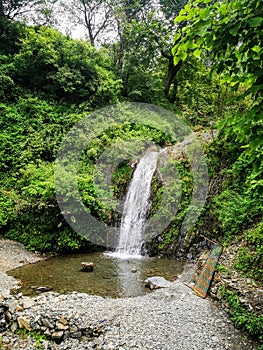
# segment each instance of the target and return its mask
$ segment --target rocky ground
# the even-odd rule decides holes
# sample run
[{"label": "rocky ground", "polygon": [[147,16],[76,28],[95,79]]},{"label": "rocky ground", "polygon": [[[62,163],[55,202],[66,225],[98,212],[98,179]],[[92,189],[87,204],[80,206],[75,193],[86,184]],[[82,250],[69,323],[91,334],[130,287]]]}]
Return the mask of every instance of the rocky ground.
[{"label": "rocky ground", "polygon": [[[195,295],[183,282],[191,283],[193,273],[193,266],[188,265],[182,275],[167,288],[161,289],[140,297],[117,299],[104,298],[75,292],[65,295],[48,292],[33,298],[25,297],[20,294],[13,296],[9,296],[8,289],[14,285],[5,273],[10,268],[22,263],[33,262],[41,258],[28,252],[20,245],[10,241],[0,240],[0,286],[2,297],[0,303],[0,327],[1,331],[0,342],[2,349],[34,349],[38,348],[64,350],[70,349],[83,350],[87,349],[114,350],[167,350],[173,350],[177,349],[186,350],[257,350],[257,344],[235,329],[230,322],[226,313],[215,303],[208,298],[204,300]],[[31,331],[38,331],[50,340],[36,339],[28,335]],[[18,328],[29,329],[22,336],[17,334]]]}]

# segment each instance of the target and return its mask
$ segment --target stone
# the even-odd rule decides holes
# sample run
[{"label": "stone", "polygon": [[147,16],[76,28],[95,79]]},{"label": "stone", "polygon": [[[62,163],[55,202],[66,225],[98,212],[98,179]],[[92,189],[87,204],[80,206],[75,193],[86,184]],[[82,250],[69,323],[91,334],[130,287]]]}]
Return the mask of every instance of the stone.
[{"label": "stone", "polygon": [[57,321],[56,324],[56,329],[61,330],[66,330],[70,327],[66,324],[64,324],[59,321]]},{"label": "stone", "polygon": [[0,329],[4,329],[6,326],[6,322],[5,317],[2,317],[0,320]]},{"label": "stone", "polygon": [[171,287],[172,283],[168,281],[164,278],[159,276],[152,276],[154,277],[147,278],[145,281],[145,286],[150,288],[151,290],[155,289]]},{"label": "stone", "polygon": [[10,339],[6,338],[8,337],[3,337],[2,340],[3,343],[8,344],[10,343]]},{"label": "stone", "polygon": [[13,300],[9,303],[8,304],[8,308],[11,314],[12,314],[16,311],[17,305],[18,307],[17,301],[13,301]]},{"label": "stone", "polygon": [[35,289],[42,293],[47,292],[53,289],[51,288],[53,287],[47,286],[40,286],[37,288]]},{"label": "stone", "polygon": [[52,339],[56,342],[61,342],[64,334],[63,331],[56,331],[52,333]]},{"label": "stone", "polygon": [[35,303],[32,299],[28,297],[24,297],[23,300],[23,305],[24,309],[31,308]]},{"label": "stone", "polygon": [[134,266],[131,271],[132,273],[136,273],[137,271],[137,270]]},{"label": "stone", "polygon": [[50,329],[54,328],[54,325],[49,319],[45,318],[41,320],[42,325],[48,328],[52,328]]},{"label": "stone", "polygon": [[5,313],[6,319],[10,322],[12,319],[12,314],[8,311],[6,311],[6,315]]},{"label": "stone", "polygon": [[76,326],[72,326],[71,328],[70,326],[70,333],[72,334],[78,332],[78,328]]},{"label": "stone", "polygon": [[35,330],[40,330],[41,328],[41,327],[38,323],[32,322],[31,323],[31,328]]},{"label": "stone", "polygon": [[15,322],[13,322],[10,328],[12,332],[15,332],[17,330],[18,326],[19,325]]},{"label": "stone", "polygon": [[70,338],[70,333],[68,330],[64,332],[63,340],[65,340],[69,338]]},{"label": "stone", "polygon": [[82,271],[87,272],[92,272],[94,270],[94,266],[93,262],[83,262],[82,261],[81,266]]},{"label": "stone", "polygon": [[218,288],[217,287],[213,287],[212,289],[211,287],[211,294],[212,292],[215,296],[217,294]]},{"label": "stone", "polygon": [[19,311],[23,311],[24,310],[23,306],[19,305],[17,306],[15,311],[18,312]]},{"label": "stone", "polygon": [[51,334],[49,330],[47,329],[48,330],[44,331],[44,333],[47,337],[51,337]]},{"label": "stone", "polygon": [[81,338],[82,334],[81,331],[76,331],[78,332],[71,333],[71,337],[74,338]]},{"label": "stone", "polygon": [[25,317],[21,316],[17,318],[18,325],[20,329],[24,328],[29,331],[31,330],[30,324],[30,320],[29,320]]},{"label": "stone", "polygon": [[41,315],[37,315],[34,319],[34,321],[32,322],[37,323],[41,323]]},{"label": "stone", "polygon": [[64,315],[62,315],[59,321],[61,323],[64,325],[67,325],[68,323],[69,322],[65,319]]}]

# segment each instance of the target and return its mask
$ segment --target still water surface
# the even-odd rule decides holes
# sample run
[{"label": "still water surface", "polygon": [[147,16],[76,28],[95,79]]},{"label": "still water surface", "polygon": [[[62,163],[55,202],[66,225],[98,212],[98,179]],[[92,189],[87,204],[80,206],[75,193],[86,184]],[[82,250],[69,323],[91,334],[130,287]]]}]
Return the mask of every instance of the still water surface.
[{"label": "still water surface", "polygon": [[[161,276],[171,281],[182,271],[182,263],[174,260],[144,257],[140,259],[135,259],[131,258],[121,259],[115,257],[104,253],[79,254],[63,255],[51,258],[47,260],[17,268],[8,272],[12,276],[21,281],[21,287],[18,291],[31,296],[36,295],[40,292],[36,288],[43,286],[50,288],[55,292],[66,293],[73,291],[82,292],[94,295],[99,295],[105,297],[126,297],[142,295],[149,291],[144,285],[144,281],[147,277],[156,276]],[[81,262],[94,262],[94,272],[81,272]]]}]

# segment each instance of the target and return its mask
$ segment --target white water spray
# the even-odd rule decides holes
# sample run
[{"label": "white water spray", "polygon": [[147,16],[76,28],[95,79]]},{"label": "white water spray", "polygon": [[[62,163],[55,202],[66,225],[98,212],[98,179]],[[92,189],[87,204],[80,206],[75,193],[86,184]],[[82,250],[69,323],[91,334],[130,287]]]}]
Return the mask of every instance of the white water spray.
[{"label": "white water spray", "polygon": [[151,181],[156,167],[159,154],[158,152],[150,152],[141,158],[135,170],[130,184],[128,190],[123,210],[121,222],[118,246],[116,250],[117,254],[140,256],[142,245],[144,241],[144,234],[146,221],[146,217],[149,206],[149,202],[151,190]]}]

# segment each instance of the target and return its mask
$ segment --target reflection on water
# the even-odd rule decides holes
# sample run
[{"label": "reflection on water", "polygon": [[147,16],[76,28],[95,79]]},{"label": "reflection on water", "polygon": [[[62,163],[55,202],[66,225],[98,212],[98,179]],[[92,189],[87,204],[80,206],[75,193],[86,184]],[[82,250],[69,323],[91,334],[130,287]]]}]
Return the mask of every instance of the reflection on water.
[{"label": "reflection on water", "polygon": [[[66,293],[74,291],[107,297],[123,297],[136,296],[144,294],[148,291],[144,286],[144,281],[147,277],[154,276],[161,276],[169,280],[173,280],[182,270],[182,263],[173,260],[154,258],[145,258],[137,259],[131,258],[123,259],[119,259],[109,254],[97,253],[91,253],[87,254],[78,254],[64,255],[56,257],[30,265],[26,265],[8,272],[12,276],[20,280],[22,285],[20,291],[25,295],[38,295],[37,287],[44,286],[50,288],[55,292]],[[81,272],[81,262],[86,261],[94,263],[94,272]]]}]

